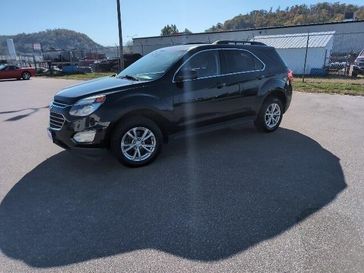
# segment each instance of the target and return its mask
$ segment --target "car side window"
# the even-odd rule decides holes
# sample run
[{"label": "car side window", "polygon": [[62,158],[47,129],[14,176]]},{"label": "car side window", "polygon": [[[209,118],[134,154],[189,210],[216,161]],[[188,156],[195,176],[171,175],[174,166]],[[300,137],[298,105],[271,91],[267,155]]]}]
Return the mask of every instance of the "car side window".
[{"label": "car side window", "polygon": [[223,74],[245,72],[261,70],[264,68],[264,64],[259,60],[252,54],[247,51],[241,50],[223,50],[222,52],[224,61],[223,70]]},{"label": "car side window", "polygon": [[219,54],[217,50],[211,50],[209,51],[203,51],[195,55],[190,59],[182,66],[180,70],[183,71],[196,71],[197,73],[197,78],[199,78],[215,76],[219,75]]}]

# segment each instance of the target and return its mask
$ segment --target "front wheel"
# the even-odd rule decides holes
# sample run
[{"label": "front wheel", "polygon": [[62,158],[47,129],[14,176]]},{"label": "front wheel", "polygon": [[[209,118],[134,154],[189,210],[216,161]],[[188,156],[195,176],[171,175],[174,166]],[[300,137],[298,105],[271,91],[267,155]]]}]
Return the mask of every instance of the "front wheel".
[{"label": "front wheel", "polygon": [[162,133],[157,124],[155,124],[152,120],[142,117],[138,118],[134,118],[128,121],[120,123],[115,129],[111,139],[111,152],[117,157],[119,161],[125,165],[133,167],[138,167],[146,165],[152,162],[160,152],[162,143]]},{"label": "front wheel", "polygon": [[283,107],[282,102],[278,98],[272,97],[266,100],[263,104],[257,117],[255,121],[255,126],[256,126],[258,130],[265,132],[272,132],[276,130],[279,126],[281,122],[283,114]]}]

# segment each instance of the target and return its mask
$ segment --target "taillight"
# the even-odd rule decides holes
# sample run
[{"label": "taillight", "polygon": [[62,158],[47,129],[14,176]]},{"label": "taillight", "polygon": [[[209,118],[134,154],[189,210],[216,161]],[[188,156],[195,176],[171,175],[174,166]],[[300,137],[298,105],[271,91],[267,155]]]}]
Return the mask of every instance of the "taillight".
[{"label": "taillight", "polygon": [[292,70],[288,70],[288,75],[287,73],[288,79],[291,83],[292,82],[294,77],[293,76],[293,71]]}]

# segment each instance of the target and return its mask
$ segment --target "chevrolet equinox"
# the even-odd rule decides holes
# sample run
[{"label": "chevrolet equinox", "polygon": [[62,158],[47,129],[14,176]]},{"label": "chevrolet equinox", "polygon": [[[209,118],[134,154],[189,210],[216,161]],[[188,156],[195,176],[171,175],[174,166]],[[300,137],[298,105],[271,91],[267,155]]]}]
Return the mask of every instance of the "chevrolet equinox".
[{"label": "chevrolet equinox", "polygon": [[116,75],[89,81],[64,89],[57,93],[50,105],[50,120],[48,133],[54,143],[66,149],[80,149],[89,151],[95,148],[108,148],[123,164],[135,167],[147,164],[154,160],[161,150],[161,146],[172,135],[198,131],[202,128],[222,126],[241,120],[252,120],[259,131],[272,132],[279,127],[284,113],[289,107],[292,94],[292,75],[274,48],[258,42],[230,41],[218,41],[212,44],[186,44],[158,49],[146,55]]}]

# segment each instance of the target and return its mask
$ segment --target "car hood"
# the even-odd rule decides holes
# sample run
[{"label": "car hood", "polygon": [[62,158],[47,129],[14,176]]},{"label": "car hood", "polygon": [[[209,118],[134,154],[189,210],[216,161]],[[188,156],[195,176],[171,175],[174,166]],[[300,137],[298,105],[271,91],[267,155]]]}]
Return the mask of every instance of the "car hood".
[{"label": "car hood", "polygon": [[55,95],[54,99],[60,102],[68,104],[72,104],[81,99],[85,97],[101,93],[106,93],[110,92],[117,91],[127,90],[131,88],[135,88],[146,82],[133,81],[127,79],[123,79],[115,77],[104,77],[97,79],[88,81],[65,88],[60,91]]}]

